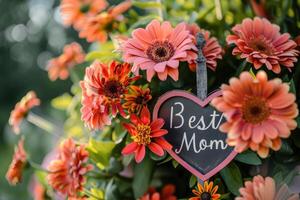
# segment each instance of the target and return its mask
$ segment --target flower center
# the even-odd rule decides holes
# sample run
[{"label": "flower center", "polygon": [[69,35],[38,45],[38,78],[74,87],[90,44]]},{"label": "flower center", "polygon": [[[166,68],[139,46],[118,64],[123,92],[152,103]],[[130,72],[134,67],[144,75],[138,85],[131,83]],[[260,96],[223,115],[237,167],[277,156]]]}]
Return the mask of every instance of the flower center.
[{"label": "flower center", "polygon": [[121,83],[115,80],[110,80],[108,81],[107,81],[104,87],[104,92],[107,97],[114,98],[119,98],[124,92],[124,90],[122,84],[119,84]]},{"label": "flower center", "polygon": [[273,53],[273,48],[272,44],[265,39],[260,37],[259,38],[255,38],[251,40],[249,46],[256,51],[261,52],[259,53],[264,53],[268,55],[272,55]]},{"label": "flower center", "polygon": [[137,124],[136,132],[137,132],[135,136],[132,136],[133,141],[139,144],[140,145],[147,145],[151,143],[151,129],[149,125],[139,124],[138,126]]},{"label": "flower center", "polygon": [[270,114],[270,110],[266,103],[262,98],[258,97],[248,97],[245,101],[242,106],[243,119],[247,122],[254,124],[260,123],[267,119],[268,118]]},{"label": "flower center", "polygon": [[90,9],[90,5],[88,4],[84,4],[80,7],[80,11],[83,13],[85,13],[89,11]]},{"label": "flower center", "polygon": [[200,197],[201,200],[211,200],[211,196],[210,193],[206,192],[203,192]]},{"label": "flower center", "polygon": [[147,50],[146,53],[149,58],[157,63],[166,61],[170,59],[174,54],[175,52],[174,48],[172,44],[166,41],[162,42],[156,41],[158,42],[153,43]]},{"label": "flower center", "polygon": [[144,104],[144,97],[142,96],[137,96],[135,102],[138,104]]}]

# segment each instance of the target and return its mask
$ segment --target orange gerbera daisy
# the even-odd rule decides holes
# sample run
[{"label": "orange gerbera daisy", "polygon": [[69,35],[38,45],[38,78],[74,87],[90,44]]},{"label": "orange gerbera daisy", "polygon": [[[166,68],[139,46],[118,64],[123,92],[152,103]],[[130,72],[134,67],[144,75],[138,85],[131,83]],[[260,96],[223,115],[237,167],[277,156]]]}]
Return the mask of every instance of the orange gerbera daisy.
[{"label": "orange gerbera daisy", "polygon": [[196,48],[193,42],[193,37],[185,27],[185,23],[178,24],[174,29],[168,21],[161,23],[157,20],[153,20],[148,24],[146,28],[139,28],[132,32],[132,37],[122,44],[123,58],[126,62],[134,63],[132,70],[135,74],[139,74],[139,69],[146,70],[147,74],[147,80],[151,81],[152,77],[157,73],[159,79],[165,81],[169,75],[173,80],[177,81],[179,76],[178,71],[179,61],[187,61],[188,51]]},{"label": "orange gerbera daisy", "polygon": [[131,78],[130,73],[131,66],[127,63],[118,63],[114,61],[107,65],[97,62],[95,62],[89,67],[86,70],[84,81],[85,86],[87,90],[87,94],[90,95],[100,96],[102,101],[101,103],[104,107],[104,111],[108,114],[111,112],[114,117],[119,112],[124,118],[126,115],[121,104],[121,100],[123,99],[125,94],[128,93],[128,87],[131,83],[139,78],[138,76]]},{"label": "orange gerbera daisy", "polygon": [[296,63],[299,52],[295,49],[297,45],[294,41],[289,39],[290,37],[289,33],[280,34],[280,30],[279,26],[270,23],[267,19],[255,17],[254,20],[248,18],[243,20],[242,24],[238,24],[232,28],[234,35],[229,35],[226,40],[230,44],[235,44],[236,46],[233,50],[233,55],[240,55],[241,58],[246,58],[247,62],[252,63],[256,69],[261,68],[264,64],[270,70],[276,73],[280,73],[281,71],[280,65],[285,66],[289,71],[294,65],[294,61]]},{"label": "orange gerbera daisy", "polygon": [[[210,32],[206,30],[202,29],[196,24],[186,24],[186,29],[194,36],[193,41],[195,45],[197,44],[196,37],[197,33],[202,33],[206,42],[202,50],[203,55],[206,59],[206,63],[207,67],[214,71],[216,70],[217,64],[217,59],[222,59],[222,49],[220,45],[215,37],[210,37]],[[193,49],[188,52],[188,56],[189,68],[193,71],[197,70],[196,69],[196,61],[198,53],[198,49],[196,48],[197,49]]]},{"label": "orange gerbera daisy", "polygon": [[69,26],[74,24],[74,28],[78,30],[81,29],[86,22],[88,18],[94,16],[107,7],[107,2],[104,0],[62,0],[60,7],[61,15],[62,15],[62,19],[65,25]]},{"label": "orange gerbera daisy", "polygon": [[11,112],[9,120],[9,124],[12,126],[13,130],[16,134],[19,134],[20,130],[20,125],[22,121],[25,117],[29,111],[31,109],[36,106],[40,105],[40,101],[36,96],[35,92],[33,91],[29,91],[21,100],[21,101],[16,104],[14,109]]},{"label": "orange gerbera daisy", "polygon": [[124,97],[125,103],[123,104],[123,108],[127,110],[128,110],[129,113],[135,113],[139,114],[141,110],[144,106],[147,106],[147,102],[151,100],[152,98],[151,93],[149,88],[146,88],[144,89],[141,87],[136,86],[132,85],[129,89],[129,93],[127,94],[125,94],[125,99]]},{"label": "orange gerbera daisy", "polygon": [[85,24],[80,31],[79,35],[81,38],[85,38],[89,42],[94,42],[98,41],[103,43],[107,41],[108,37],[108,32],[112,31],[118,27],[118,25],[117,21],[123,20],[122,19],[122,14],[128,10],[132,5],[131,1],[129,0],[128,0],[123,2],[116,6],[109,8],[107,12],[103,12],[95,16],[88,19]]},{"label": "orange gerbera daisy", "polygon": [[294,94],[289,93],[289,85],[277,78],[269,81],[267,75],[263,70],[257,73],[256,77],[254,77],[248,72],[243,72],[240,76],[240,78],[232,78],[229,85],[222,85],[221,89],[223,94],[223,96],[213,99],[212,103],[219,111],[223,112],[227,120],[227,121],[220,126],[220,130],[227,133],[227,143],[231,146],[235,146],[235,150],[238,152],[242,152],[249,147],[254,151],[257,151],[260,156],[264,158],[269,154],[269,148],[275,150],[279,150],[281,146],[281,138],[288,138],[292,130],[296,128],[297,124],[294,119],[298,114],[297,104],[295,102],[296,98]]},{"label": "orange gerbera daisy", "polygon": [[246,181],[245,183],[245,187],[239,189],[241,197],[237,197],[234,199],[239,200],[248,200],[252,199],[259,200],[299,200],[299,195],[297,194],[291,194],[291,193],[286,185],[284,185],[276,189],[276,185],[274,179],[270,177],[263,178],[262,176],[258,175],[253,178],[253,181]]},{"label": "orange gerbera daisy", "polygon": [[154,188],[150,188],[147,193],[142,196],[139,200],[177,200],[177,198],[174,193],[175,193],[175,186],[172,184],[166,184],[162,189],[160,193],[155,190]]},{"label": "orange gerbera daisy", "polygon": [[172,148],[171,144],[168,143],[162,136],[167,135],[168,131],[162,128],[164,124],[164,120],[160,118],[155,120],[151,122],[150,119],[151,119],[150,112],[147,107],[143,107],[141,113],[140,118],[134,114],[130,114],[130,119],[131,123],[124,123],[123,125],[127,130],[131,136],[132,142],[122,149],[122,154],[126,155],[134,153],[136,162],[139,163],[142,161],[145,156],[146,150],[146,146],[154,153],[159,156],[164,156],[164,151]]},{"label": "orange gerbera daisy", "polygon": [[24,138],[22,138],[19,142],[17,147],[15,147],[15,150],[12,161],[6,174],[6,178],[8,182],[12,185],[16,185],[17,184],[21,181],[22,177],[23,168],[25,167],[27,160],[27,155],[24,149]]},{"label": "orange gerbera daisy", "polygon": [[68,195],[70,197],[78,197],[77,193],[83,190],[83,185],[85,181],[85,177],[84,176],[88,171],[92,170],[93,166],[88,164],[87,163],[89,154],[87,150],[85,150],[85,145],[76,145],[72,139],[67,139],[61,143],[59,150],[59,154],[57,159],[51,161],[48,167],[49,174],[47,176],[48,181],[49,185],[62,194]]},{"label": "orange gerbera daisy", "polygon": [[188,199],[190,200],[219,200],[221,196],[221,195],[217,193],[218,189],[218,185],[214,186],[214,183],[212,182],[205,181],[203,186],[199,183],[197,184],[197,188],[193,190],[192,191],[194,195],[197,195],[194,197]]},{"label": "orange gerbera daisy", "polygon": [[48,73],[50,80],[54,81],[58,78],[62,79],[63,80],[67,79],[69,76],[69,69],[80,63],[84,62],[85,55],[81,47],[78,43],[74,42],[70,44],[65,46],[63,50],[63,54],[56,58],[51,59],[48,64],[47,69],[48,67]]},{"label": "orange gerbera daisy", "polygon": [[105,106],[101,104],[103,104],[103,97],[101,96],[97,96],[90,94],[89,96],[87,93],[84,81],[81,81],[80,84],[82,91],[83,94],[81,104],[82,102],[81,114],[82,112],[81,118],[90,129],[101,129],[106,125],[110,125],[111,121],[109,115],[105,110]]}]

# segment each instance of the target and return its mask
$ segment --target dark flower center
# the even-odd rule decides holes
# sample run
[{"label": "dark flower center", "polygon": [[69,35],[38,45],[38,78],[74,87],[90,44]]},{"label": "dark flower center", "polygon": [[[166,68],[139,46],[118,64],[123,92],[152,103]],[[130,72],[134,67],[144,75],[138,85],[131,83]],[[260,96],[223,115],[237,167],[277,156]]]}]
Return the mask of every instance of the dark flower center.
[{"label": "dark flower center", "polygon": [[211,200],[211,196],[210,193],[206,192],[203,192],[200,197],[201,200]]},{"label": "dark flower center", "polygon": [[138,126],[137,124],[136,131],[136,135],[132,136],[133,141],[139,144],[140,145],[147,145],[151,143],[151,127],[149,125],[139,124]]},{"label": "dark flower center", "polygon": [[265,100],[259,97],[248,97],[245,101],[242,106],[243,119],[247,122],[254,124],[260,123],[267,119],[268,118],[270,114],[270,110],[265,101]]},{"label": "dark flower center", "polygon": [[175,50],[172,44],[166,41],[162,42],[156,41],[158,42],[153,43],[147,50],[146,53],[148,57],[152,60],[157,63],[166,61],[168,60],[174,55],[175,51]]},{"label": "dark flower center", "polygon": [[273,53],[273,47],[271,43],[267,40],[264,38],[258,37],[260,38],[255,38],[251,40],[250,39],[250,43],[249,45],[252,49],[261,53],[264,53],[268,55],[272,55]]},{"label": "dark flower center", "polygon": [[136,100],[134,101],[138,104],[144,104],[144,97],[142,96],[137,96]]},{"label": "dark flower center", "polygon": [[84,4],[80,7],[80,11],[83,13],[85,13],[89,11],[90,9],[90,5],[88,4]]},{"label": "dark flower center", "polygon": [[109,80],[111,81],[107,81],[104,87],[104,91],[105,95],[111,98],[119,98],[124,92],[123,86],[118,81],[114,80]]}]

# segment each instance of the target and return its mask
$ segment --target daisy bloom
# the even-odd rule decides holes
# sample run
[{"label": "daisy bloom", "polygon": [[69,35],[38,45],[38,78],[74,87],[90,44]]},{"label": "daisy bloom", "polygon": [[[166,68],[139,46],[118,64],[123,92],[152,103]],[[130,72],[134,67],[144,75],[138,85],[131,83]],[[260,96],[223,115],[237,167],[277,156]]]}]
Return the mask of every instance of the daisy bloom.
[{"label": "daisy bloom", "polygon": [[63,22],[66,26],[74,25],[75,29],[79,30],[80,29],[81,29],[89,17],[95,16],[96,15],[101,11],[102,11],[107,7],[107,3],[106,0],[63,0],[61,1],[60,10]]},{"label": "daisy bloom", "polygon": [[104,112],[109,113],[111,112],[114,117],[119,112],[124,118],[126,115],[121,104],[121,100],[123,99],[125,94],[128,93],[128,87],[131,83],[139,78],[138,76],[130,78],[130,72],[131,66],[127,63],[119,63],[115,61],[112,62],[108,65],[100,63],[96,61],[91,66],[86,69],[84,81],[85,86],[87,90],[87,95],[92,95],[101,97],[101,103],[104,107]]},{"label": "daisy bloom", "polygon": [[233,50],[233,55],[238,55],[242,58],[246,58],[246,61],[252,63],[256,69],[261,68],[264,64],[268,70],[271,70],[276,73],[280,73],[281,69],[280,65],[284,66],[290,71],[297,59],[299,52],[295,49],[297,45],[294,41],[289,39],[291,36],[287,33],[281,34],[279,26],[270,23],[267,19],[255,17],[254,20],[248,18],[243,20],[242,24],[238,24],[232,28],[234,35],[229,35],[226,39],[228,44],[235,44],[236,46]]},{"label": "daisy bloom", "polygon": [[73,43],[66,45],[63,50],[63,54],[56,58],[51,59],[49,62],[47,67],[48,71],[49,78],[53,81],[59,78],[63,80],[67,79],[69,76],[69,69],[74,67],[75,65],[80,64],[84,62],[85,56],[85,55],[81,47],[78,43],[74,42]]},{"label": "daisy bloom", "polygon": [[146,146],[155,154],[159,156],[164,156],[164,150],[169,150],[173,147],[161,136],[167,135],[168,131],[162,128],[164,124],[164,120],[160,118],[155,120],[151,122],[150,119],[150,113],[147,107],[143,107],[141,112],[140,119],[137,115],[133,114],[130,115],[130,119],[131,123],[124,123],[123,125],[127,130],[131,136],[132,142],[123,148],[122,153],[124,155],[126,155],[134,153],[136,162],[139,163],[142,161],[145,156],[146,150]]},{"label": "daisy bloom", "polygon": [[277,78],[269,81],[267,75],[264,71],[259,71],[255,78],[248,72],[243,72],[239,78],[233,78],[229,80],[229,85],[223,84],[221,88],[223,95],[212,100],[212,105],[216,107],[216,109],[223,113],[227,120],[227,121],[220,126],[220,131],[227,133],[227,143],[231,146],[235,146],[235,150],[240,153],[250,147],[252,151],[257,151],[259,155],[263,158],[268,156],[270,148],[276,151],[280,149],[281,145],[281,138],[288,138],[292,130],[296,128],[297,124],[294,119],[298,114],[297,104],[295,102],[296,98],[294,94],[289,93],[289,85]]},{"label": "daisy bloom", "polygon": [[88,19],[85,23],[85,24],[80,31],[79,36],[79,37],[84,38],[89,42],[94,42],[98,41],[102,43],[106,42],[108,38],[108,33],[113,31],[113,30],[118,28],[118,24],[117,21],[121,21],[123,19],[122,14],[131,8],[132,4],[130,0],[127,0],[115,6],[109,8],[107,12],[103,12],[95,16]]},{"label": "daisy bloom", "polygon": [[157,73],[159,79],[165,81],[169,75],[174,81],[178,81],[178,73],[179,61],[186,61],[187,59],[188,51],[196,48],[193,42],[193,37],[185,27],[185,23],[180,23],[174,29],[168,21],[161,23],[157,20],[153,20],[148,24],[146,28],[139,28],[132,32],[132,38],[130,38],[122,45],[123,59],[127,62],[134,63],[132,70],[135,74],[138,74],[139,69],[147,71],[147,80],[150,82],[153,76]]},{"label": "daisy bloom", "polygon": [[212,182],[205,181],[203,186],[199,183],[197,184],[197,188],[193,190],[192,191],[194,195],[197,195],[194,197],[188,199],[190,200],[219,200],[221,196],[221,195],[217,193],[218,189],[218,185],[214,186],[214,183]]},{"label": "daisy bloom", "polygon": [[123,105],[123,108],[127,110],[128,110],[129,113],[135,113],[139,114],[143,107],[146,106],[147,106],[147,102],[149,102],[152,98],[151,93],[149,88],[144,88],[132,85],[129,89],[129,93],[127,95],[126,93],[124,98],[125,102]]},{"label": "daisy bloom", "polygon": [[162,188],[161,192],[157,192],[154,188],[150,188],[148,192],[142,196],[139,200],[177,200],[177,197],[174,195],[175,191],[175,186],[172,184],[167,184]]},{"label": "daisy bloom", "polygon": [[[202,29],[196,24],[186,24],[186,29],[194,36],[193,41],[193,42],[196,46],[197,43],[196,38],[197,33],[202,33],[206,42],[203,48],[202,47],[202,52],[204,56],[206,59],[206,66],[212,70],[215,71],[217,66],[217,59],[222,59],[222,49],[220,45],[215,37],[210,37],[210,32],[206,30]],[[188,53],[188,61],[190,70],[195,71],[196,69],[196,60],[198,56],[198,49],[196,48],[191,50]]]},{"label": "daisy bloom", "polygon": [[20,125],[22,121],[26,116],[29,111],[34,107],[40,105],[40,101],[37,97],[34,91],[29,91],[21,100],[21,101],[16,104],[14,108],[11,112],[9,120],[9,124],[12,126],[13,130],[16,134],[19,134],[20,130]]},{"label": "daisy bloom", "polygon": [[21,182],[22,177],[22,173],[25,166],[27,162],[27,155],[24,149],[24,138],[22,138],[19,142],[17,146],[16,148],[15,146],[15,150],[12,161],[6,174],[6,178],[8,182],[12,185],[15,185]]},{"label": "daisy bloom", "polygon": [[47,168],[49,172],[47,179],[50,186],[54,189],[62,194],[68,195],[70,197],[77,197],[77,193],[83,190],[83,184],[85,183],[85,179],[84,175],[92,169],[92,165],[87,164],[89,154],[87,150],[85,150],[85,145],[76,145],[72,139],[67,139],[61,143],[58,154],[58,158],[50,162],[49,166]]},{"label": "daisy bloom", "polygon": [[240,196],[235,198],[237,200],[290,200],[299,200],[299,195],[297,194],[291,194],[287,186],[286,185],[280,186],[282,187],[276,188],[275,180],[270,177],[263,178],[262,176],[258,175],[253,178],[253,181],[246,181],[245,183],[245,187],[241,188],[240,189]]},{"label": "daisy bloom", "polygon": [[105,106],[101,104],[103,104],[103,98],[102,96],[88,95],[86,90],[85,83],[84,81],[79,82],[83,92],[81,103],[82,104],[81,113],[81,118],[89,128],[94,130],[101,129],[106,125],[110,125],[111,124],[111,120],[107,112],[105,112]]}]

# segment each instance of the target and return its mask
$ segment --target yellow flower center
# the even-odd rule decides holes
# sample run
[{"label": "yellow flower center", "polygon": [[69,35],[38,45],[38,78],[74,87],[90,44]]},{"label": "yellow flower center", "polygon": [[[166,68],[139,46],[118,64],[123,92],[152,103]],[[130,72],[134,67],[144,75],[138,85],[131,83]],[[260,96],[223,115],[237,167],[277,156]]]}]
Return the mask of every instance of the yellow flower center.
[{"label": "yellow flower center", "polygon": [[135,136],[132,136],[133,141],[139,144],[140,145],[147,145],[151,143],[151,127],[149,125],[139,124],[136,128],[136,132],[137,132]]},{"label": "yellow flower center", "polygon": [[162,42],[157,41],[150,46],[149,47],[146,52],[147,56],[152,60],[157,63],[166,61],[170,59],[174,54],[175,52],[174,48],[172,44],[166,41]]},{"label": "yellow flower center", "polygon": [[254,97],[248,97],[244,102],[242,106],[242,109],[243,119],[247,122],[254,124],[260,123],[267,119],[268,118],[270,114],[270,110],[265,101],[265,100],[259,97],[252,96]]}]

